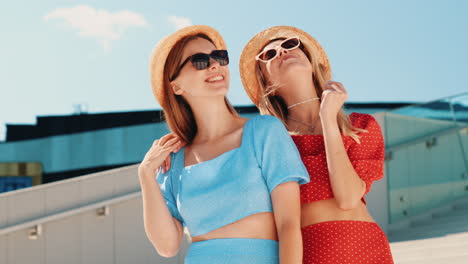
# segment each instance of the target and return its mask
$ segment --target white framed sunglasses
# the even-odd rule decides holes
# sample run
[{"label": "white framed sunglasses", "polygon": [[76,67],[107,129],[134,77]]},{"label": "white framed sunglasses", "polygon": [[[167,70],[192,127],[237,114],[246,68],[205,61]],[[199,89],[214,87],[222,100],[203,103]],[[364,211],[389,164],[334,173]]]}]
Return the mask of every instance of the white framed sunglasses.
[{"label": "white framed sunglasses", "polygon": [[255,58],[257,60],[266,63],[274,59],[278,56],[280,47],[281,48],[287,50],[291,50],[295,49],[299,47],[301,43],[299,38],[297,37],[290,37],[281,42],[281,43],[274,48],[271,48],[263,51],[258,54]]}]

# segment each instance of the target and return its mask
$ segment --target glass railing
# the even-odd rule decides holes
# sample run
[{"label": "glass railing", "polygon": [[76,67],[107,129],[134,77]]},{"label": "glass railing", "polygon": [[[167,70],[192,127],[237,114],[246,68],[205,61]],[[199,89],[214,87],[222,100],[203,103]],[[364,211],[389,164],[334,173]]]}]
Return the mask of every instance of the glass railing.
[{"label": "glass railing", "polygon": [[389,191],[389,197],[390,223],[394,223],[412,216],[423,213],[452,201],[468,195],[468,163],[467,159],[468,147],[468,93],[455,96],[423,104],[408,106],[390,111],[385,114],[385,135],[387,151],[386,169]]}]

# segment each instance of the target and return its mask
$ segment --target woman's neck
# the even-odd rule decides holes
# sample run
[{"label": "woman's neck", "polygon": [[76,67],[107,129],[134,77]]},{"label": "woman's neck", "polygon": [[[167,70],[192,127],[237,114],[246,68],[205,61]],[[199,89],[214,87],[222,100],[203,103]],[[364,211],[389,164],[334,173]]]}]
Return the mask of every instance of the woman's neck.
[{"label": "woman's neck", "polygon": [[220,137],[233,130],[236,126],[235,122],[237,117],[229,111],[224,99],[224,95],[220,97],[201,99],[196,102],[192,102],[191,106],[197,126],[197,133],[192,143],[208,142],[219,138]]},{"label": "woman's neck", "polygon": [[309,78],[294,78],[287,82],[285,86],[281,88],[284,92],[281,94],[287,106],[291,106],[288,110],[288,116],[306,123],[314,122],[318,120],[320,108],[320,99],[312,99],[314,98],[318,98],[315,87],[313,83],[312,77]]}]

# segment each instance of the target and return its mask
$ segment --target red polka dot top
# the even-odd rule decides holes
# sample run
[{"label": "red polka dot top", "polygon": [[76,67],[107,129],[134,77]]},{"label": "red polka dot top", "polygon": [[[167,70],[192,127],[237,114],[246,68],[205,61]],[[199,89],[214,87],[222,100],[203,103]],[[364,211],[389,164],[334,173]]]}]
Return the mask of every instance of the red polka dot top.
[{"label": "red polka dot top", "polygon": [[[369,132],[358,132],[360,144],[350,137],[342,135],[344,145],[351,162],[356,172],[366,184],[366,195],[370,190],[372,182],[383,178],[384,152],[384,142],[380,127],[372,115],[353,112],[349,116],[353,126],[367,130]],[[310,176],[310,182],[306,184],[300,185],[301,203],[306,203],[333,198],[334,196],[331,188],[326,159],[324,140],[323,135],[291,135],[297,147]],[[365,204],[364,196],[362,199]]]}]

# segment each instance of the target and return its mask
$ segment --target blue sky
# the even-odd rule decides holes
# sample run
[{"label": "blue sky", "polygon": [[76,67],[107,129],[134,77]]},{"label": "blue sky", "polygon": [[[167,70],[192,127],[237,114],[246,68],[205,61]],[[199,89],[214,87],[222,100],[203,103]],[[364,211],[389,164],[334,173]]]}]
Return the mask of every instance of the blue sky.
[{"label": "blue sky", "polygon": [[292,25],[307,31],[321,43],[330,58],[334,80],[342,82],[348,90],[350,102],[427,101],[467,91],[468,75],[468,1],[394,1],[314,1],[243,1],[109,1],[50,0],[34,1],[4,1],[0,13],[1,44],[0,55],[0,140],[3,136],[5,123],[34,123],[37,115],[65,115],[73,113],[75,104],[85,104],[90,113],[158,109],[158,105],[151,92],[148,69],[149,53],[159,39],[187,24],[208,24],[218,29],[225,38],[231,57],[231,84],[229,99],[236,105],[249,105],[250,101],[242,88],[238,73],[238,58],[243,46],[256,33],[268,27],[278,25]]}]

